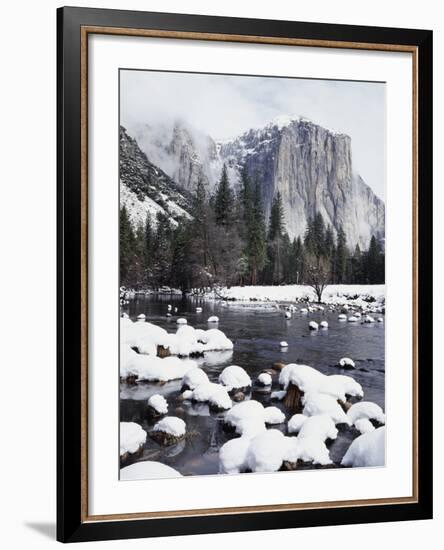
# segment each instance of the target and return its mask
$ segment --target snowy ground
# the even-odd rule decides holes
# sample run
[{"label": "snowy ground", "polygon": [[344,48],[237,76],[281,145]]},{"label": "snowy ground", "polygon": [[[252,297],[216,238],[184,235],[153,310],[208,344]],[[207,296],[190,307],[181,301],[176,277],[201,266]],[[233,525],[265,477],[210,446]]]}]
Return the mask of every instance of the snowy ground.
[{"label": "snowy ground", "polygon": [[[316,301],[316,296],[313,288],[306,285],[285,285],[281,286],[250,286],[225,288],[217,289],[216,291],[207,293],[208,298],[244,301],[267,302],[295,302],[308,301],[312,302]],[[341,304],[346,303],[359,305],[363,302],[375,302],[383,305],[385,301],[385,285],[328,285],[325,289],[323,295],[323,303],[330,304]]]}]

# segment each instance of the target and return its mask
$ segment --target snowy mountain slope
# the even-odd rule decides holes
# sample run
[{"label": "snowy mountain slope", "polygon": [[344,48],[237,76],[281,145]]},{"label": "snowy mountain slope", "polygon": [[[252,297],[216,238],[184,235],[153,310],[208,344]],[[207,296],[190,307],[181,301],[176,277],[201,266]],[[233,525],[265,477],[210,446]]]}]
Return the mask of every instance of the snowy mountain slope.
[{"label": "snowy mountain slope", "polygon": [[282,116],[272,121],[263,128],[251,129],[234,139],[218,143],[209,136],[200,133],[184,121],[177,121],[169,127],[142,126],[136,133],[138,142],[149,158],[159,166],[185,190],[192,191],[200,176],[212,190],[218,182],[223,164],[227,164],[229,179],[233,186],[238,184],[241,165],[246,164],[252,177],[258,174],[262,185],[262,195],[267,219],[273,198],[279,190],[282,197],[287,230],[291,238],[304,235],[307,224],[307,220],[317,212],[322,213],[325,224],[330,224],[335,232],[342,226],[345,232],[349,246],[353,247],[357,244],[366,249],[372,235],[385,236],[385,205],[355,172],[352,163],[351,140],[349,136],[329,130],[302,117]]},{"label": "snowy mountain slope", "polygon": [[189,194],[178,186],[172,179],[159,168],[149,161],[145,153],[141,151],[136,141],[130,137],[125,128],[120,127],[120,204],[126,206],[130,219],[134,225],[145,222],[148,213],[155,224],[158,211],[165,214],[173,225],[177,225],[177,221],[182,217],[191,218],[190,212],[191,208],[191,198]]}]

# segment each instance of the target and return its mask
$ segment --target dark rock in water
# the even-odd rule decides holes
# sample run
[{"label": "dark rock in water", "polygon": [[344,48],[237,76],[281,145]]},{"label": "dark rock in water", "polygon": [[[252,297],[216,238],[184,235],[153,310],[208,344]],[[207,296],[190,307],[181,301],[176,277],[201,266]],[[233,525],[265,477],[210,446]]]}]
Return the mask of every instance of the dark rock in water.
[{"label": "dark rock in water", "polygon": [[166,414],[167,413],[160,413],[154,408],[150,405],[147,405],[145,412],[145,416],[148,420],[153,421],[154,421],[160,418]]},{"label": "dark rock in water", "polygon": [[125,378],[120,379],[123,380],[129,385],[137,385],[138,376],[136,375],[130,375]]},{"label": "dark rock in water", "polygon": [[231,397],[240,392],[240,393],[247,394],[251,392],[251,387],[249,386],[244,386],[246,387],[232,388],[232,389],[228,391],[228,393]]},{"label": "dark rock in water", "polygon": [[336,468],[341,467],[333,462],[333,464],[323,465],[317,464],[313,464],[313,462],[308,462],[300,460],[295,461],[297,462],[284,461],[281,466],[280,471],[306,470],[319,469],[329,469]]},{"label": "dark rock in water", "polygon": [[134,453],[127,452],[120,456],[120,466],[121,468],[133,462],[142,456],[143,452],[144,444],[141,444],[138,450]]},{"label": "dark rock in water", "polygon": [[272,370],[280,372],[285,366],[285,364],[281,362],[274,362],[272,366]]},{"label": "dark rock in water", "polygon": [[342,408],[345,411],[343,412],[347,412],[350,408],[352,405],[353,404],[348,401],[345,401],[345,402],[339,399],[338,398],[338,403]]},{"label": "dark rock in water", "polygon": [[239,391],[232,396],[232,400],[236,402],[240,402],[244,400],[245,400],[245,395],[243,392]]},{"label": "dark rock in water", "polygon": [[185,434],[180,436],[175,436],[171,434],[165,432],[159,431],[149,431],[149,436],[160,445],[167,446],[176,444],[181,441],[185,438]]},{"label": "dark rock in water", "polygon": [[361,368],[358,369],[359,371],[367,373],[370,372],[369,370],[361,367]]},{"label": "dark rock in water", "polygon": [[161,358],[167,357],[171,356],[170,349],[160,345],[158,345],[157,348],[157,356]]}]

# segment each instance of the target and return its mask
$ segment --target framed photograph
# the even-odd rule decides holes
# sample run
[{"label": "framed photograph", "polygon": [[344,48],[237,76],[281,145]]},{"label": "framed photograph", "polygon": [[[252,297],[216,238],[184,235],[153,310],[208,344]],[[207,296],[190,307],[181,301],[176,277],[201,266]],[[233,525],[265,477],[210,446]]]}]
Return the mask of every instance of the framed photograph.
[{"label": "framed photograph", "polygon": [[66,542],[432,518],[432,31],[77,8],[58,9],[58,540]]}]

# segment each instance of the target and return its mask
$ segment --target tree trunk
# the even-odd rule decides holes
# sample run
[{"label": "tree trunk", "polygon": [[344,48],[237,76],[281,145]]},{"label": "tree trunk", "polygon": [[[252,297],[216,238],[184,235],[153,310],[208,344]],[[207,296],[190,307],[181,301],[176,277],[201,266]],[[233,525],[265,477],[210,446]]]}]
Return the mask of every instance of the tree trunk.
[{"label": "tree trunk", "polygon": [[287,389],[287,392],[283,402],[286,407],[290,409],[294,413],[298,413],[302,412],[302,404],[301,400],[304,393],[294,384],[290,383]]}]

